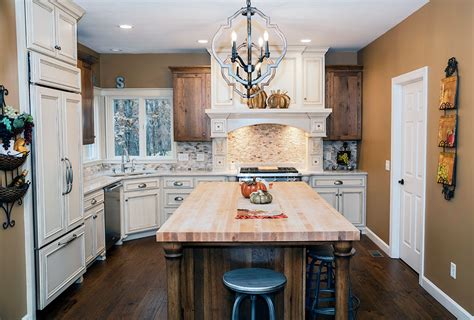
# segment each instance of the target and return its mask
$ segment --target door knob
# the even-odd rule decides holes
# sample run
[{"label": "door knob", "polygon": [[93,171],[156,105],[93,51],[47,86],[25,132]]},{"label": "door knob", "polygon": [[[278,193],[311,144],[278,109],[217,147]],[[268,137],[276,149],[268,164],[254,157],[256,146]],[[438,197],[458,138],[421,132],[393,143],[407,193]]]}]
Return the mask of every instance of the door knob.
[{"label": "door knob", "polygon": [[404,185],[404,179],[402,179],[397,182],[401,185]]}]

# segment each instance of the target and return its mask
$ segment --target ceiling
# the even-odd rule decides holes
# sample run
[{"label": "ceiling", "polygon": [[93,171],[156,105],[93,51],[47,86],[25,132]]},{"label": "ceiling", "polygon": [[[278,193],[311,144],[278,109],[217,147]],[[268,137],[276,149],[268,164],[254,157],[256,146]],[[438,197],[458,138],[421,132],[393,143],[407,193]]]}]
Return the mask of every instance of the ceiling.
[{"label": "ceiling", "polygon": [[[74,0],[85,9],[86,13],[79,23],[79,42],[101,53],[113,53],[111,49],[120,49],[122,53],[192,52],[204,50],[209,44],[199,44],[196,40],[205,39],[210,41],[220,25],[224,23],[227,17],[246,4],[244,0]],[[300,39],[311,39],[310,47],[328,47],[342,51],[357,50],[365,46],[396,25],[429,1],[426,0],[254,0],[251,4],[271,17],[273,23],[277,24],[286,36],[290,45],[301,45]],[[126,30],[118,28],[120,24],[134,25],[132,29]]]}]

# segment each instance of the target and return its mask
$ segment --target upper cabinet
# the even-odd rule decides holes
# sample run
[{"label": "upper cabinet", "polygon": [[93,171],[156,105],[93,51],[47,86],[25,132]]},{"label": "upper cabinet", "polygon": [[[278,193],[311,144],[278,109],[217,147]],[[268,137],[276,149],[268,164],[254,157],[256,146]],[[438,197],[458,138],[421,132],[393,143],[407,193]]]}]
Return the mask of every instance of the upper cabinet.
[{"label": "upper cabinet", "polygon": [[327,140],[360,140],[362,136],[362,66],[326,66],[326,106],[333,109],[327,120]]},{"label": "upper cabinet", "polygon": [[27,26],[27,48],[50,56],[71,64],[76,64],[77,56],[77,21],[85,12],[71,1],[47,0],[26,0]]},{"label": "upper cabinet", "polygon": [[[325,76],[324,69],[326,48],[316,49],[299,46],[289,46],[285,57],[277,68],[275,76],[267,87],[263,88],[269,97],[272,90],[277,90],[286,91],[291,100],[289,108],[325,108]],[[215,109],[224,108],[247,108],[246,100],[241,98],[238,94],[233,92],[233,88],[226,83],[222,76],[220,67],[216,60],[211,57],[211,70],[212,84],[211,93],[212,101],[211,108]]]},{"label": "upper cabinet", "polygon": [[95,142],[94,117],[93,94],[93,87],[92,72],[91,65],[87,62],[82,60],[78,60],[78,66],[81,71],[81,87],[82,89],[81,93],[82,97],[82,108],[83,130],[83,145],[92,144]]},{"label": "upper cabinet", "polygon": [[210,92],[211,74],[209,66],[201,66],[197,67],[169,67],[173,74],[173,79],[174,131],[174,141],[210,141],[210,132],[209,119],[205,113],[205,109],[210,107]]}]

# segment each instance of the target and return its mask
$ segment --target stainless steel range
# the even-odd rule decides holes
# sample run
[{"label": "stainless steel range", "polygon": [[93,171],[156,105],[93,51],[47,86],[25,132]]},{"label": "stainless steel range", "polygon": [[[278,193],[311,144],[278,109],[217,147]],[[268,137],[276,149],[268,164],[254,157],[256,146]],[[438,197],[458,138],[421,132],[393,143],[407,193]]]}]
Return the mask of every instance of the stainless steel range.
[{"label": "stainless steel range", "polygon": [[293,167],[276,167],[267,166],[263,167],[242,167],[237,177],[239,181],[250,181],[254,178],[260,178],[264,179],[269,182],[274,181],[302,181],[302,174],[298,172],[298,170]]}]

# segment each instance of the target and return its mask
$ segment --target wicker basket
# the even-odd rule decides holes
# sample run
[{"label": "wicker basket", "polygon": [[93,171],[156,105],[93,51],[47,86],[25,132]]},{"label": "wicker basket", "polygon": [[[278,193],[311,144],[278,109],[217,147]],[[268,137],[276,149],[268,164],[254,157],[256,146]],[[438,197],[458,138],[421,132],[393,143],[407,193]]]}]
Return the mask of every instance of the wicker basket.
[{"label": "wicker basket", "polygon": [[0,170],[7,171],[11,171],[18,168],[19,167],[25,162],[29,154],[29,152],[25,154],[24,154],[20,157],[15,156],[15,155],[4,154],[0,154]]},{"label": "wicker basket", "polygon": [[29,181],[28,183],[26,183],[21,187],[4,187],[0,186],[0,203],[13,203],[21,199],[26,193],[30,185]]}]

